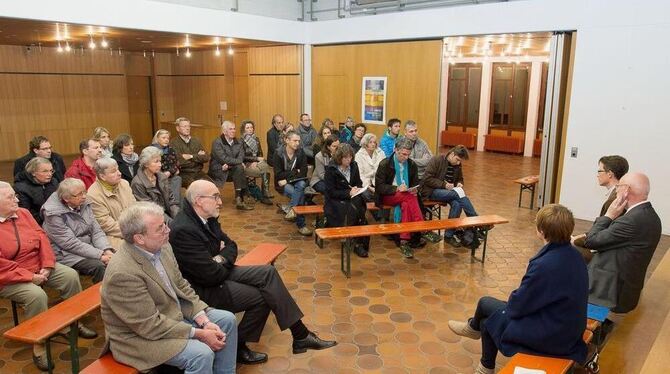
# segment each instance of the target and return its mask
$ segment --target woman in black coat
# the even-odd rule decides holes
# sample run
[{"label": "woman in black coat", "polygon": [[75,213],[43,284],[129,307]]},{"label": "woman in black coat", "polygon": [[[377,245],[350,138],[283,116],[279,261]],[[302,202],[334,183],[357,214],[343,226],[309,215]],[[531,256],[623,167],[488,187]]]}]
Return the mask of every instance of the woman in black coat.
[{"label": "woman in black coat", "polygon": [[17,196],[19,200],[19,206],[29,210],[39,225],[42,225],[43,219],[40,213],[40,209],[52,193],[56,191],[58,187],[58,183],[54,177],[54,169],[51,163],[48,159],[40,157],[35,157],[27,163],[24,171],[18,174],[14,187]]},{"label": "woman in black coat", "polygon": [[127,134],[121,134],[114,140],[113,149],[113,157],[117,162],[118,168],[122,175],[122,178],[131,183],[139,168],[139,155],[134,152],[134,145],[132,137]]},{"label": "woman in black coat", "polygon": [[[324,212],[326,219],[326,226],[333,227],[363,225],[368,224],[365,217],[366,203],[361,191],[363,185],[357,165],[353,159],[354,155],[353,148],[347,144],[341,144],[334,153],[331,162],[327,165],[324,179],[326,186]],[[369,236],[354,239],[354,252],[360,257],[368,257],[369,245]]]}]

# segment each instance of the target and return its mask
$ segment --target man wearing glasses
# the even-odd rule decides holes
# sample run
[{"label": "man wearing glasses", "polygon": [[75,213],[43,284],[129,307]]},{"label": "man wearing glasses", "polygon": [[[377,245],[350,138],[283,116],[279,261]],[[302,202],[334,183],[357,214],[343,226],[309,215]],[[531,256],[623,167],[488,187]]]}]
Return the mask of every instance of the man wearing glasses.
[{"label": "man wearing glasses", "polygon": [[258,364],[267,361],[267,354],[252,351],[247,347],[246,342],[257,342],[260,338],[264,325],[271,310],[274,314],[281,330],[290,329],[293,336],[293,353],[302,353],[309,349],[324,349],[334,346],[336,342],[323,340],[308,330],[301,320],[303,314],[285,286],[276,269],[272,265],[260,266],[234,266],[238,253],[237,244],[223,232],[218,221],[219,211],[222,205],[221,197],[216,186],[208,181],[200,180],[192,183],[186,192],[186,197],[181,210],[172,223],[169,239],[181,272],[201,299],[211,306],[236,313],[244,311],[244,315],[238,327],[237,362],[243,364]]},{"label": "man wearing glasses", "polygon": [[15,160],[14,167],[15,182],[18,175],[19,174],[24,171],[26,166],[29,161],[36,157],[42,157],[51,161],[53,168],[53,177],[58,183],[64,179],[64,175],[66,168],[62,156],[55,152],[53,150],[52,146],[47,138],[43,136],[36,136],[29,141],[29,152],[25,155]]}]

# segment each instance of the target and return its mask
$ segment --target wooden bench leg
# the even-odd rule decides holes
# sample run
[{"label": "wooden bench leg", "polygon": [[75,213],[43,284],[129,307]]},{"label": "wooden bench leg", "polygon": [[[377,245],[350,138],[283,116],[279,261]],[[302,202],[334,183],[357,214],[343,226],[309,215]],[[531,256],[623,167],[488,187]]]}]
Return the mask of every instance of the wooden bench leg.
[{"label": "wooden bench leg", "polygon": [[71,357],[72,373],[74,374],[78,374],[80,370],[79,365],[78,335],[79,330],[78,325],[78,321],[76,321],[70,325],[70,330],[68,335],[69,337],[69,341]]},{"label": "wooden bench leg", "polygon": [[522,193],[524,189],[524,185],[522,183],[520,186],[519,194],[518,205],[519,209],[521,206]]},{"label": "wooden bench leg", "polygon": [[531,192],[530,209],[533,210],[534,203],[535,189],[535,185],[533,184],[532,186],[531,184],[529,188]]},{"label": "wooden bench leg", "polygon": [[[481,262],[484,263],[485,259],[487,244],[488,234],[489,228],[485,228],[487,229],[481,228],[482,233],[483,231],[484,237],[483,244],[482,257]],[[471,257],[476,259],[475,254],[475,249],[471,249]]]},{"label": "wooden bench leg", "polygon": [[351,253],[352,239],[345,239],[341,244],[341,270],[347,278],[351,278]]},{"label": "wooden bench leg", "polygon": [[50,337],[46,339],[45,345],[47,358],[47,362],[49,366],[48,374],[52,374],[53,372],[53,362],[51,353],[51,349],[50,342],[51,344],[51,339]]},{"label": "wooden bench leg", "polygon": [[14,326],[17,326],[19,324],[18,313],[18,303],[14,301],[11,301],[12,313],[13,320],[14,324]]}]

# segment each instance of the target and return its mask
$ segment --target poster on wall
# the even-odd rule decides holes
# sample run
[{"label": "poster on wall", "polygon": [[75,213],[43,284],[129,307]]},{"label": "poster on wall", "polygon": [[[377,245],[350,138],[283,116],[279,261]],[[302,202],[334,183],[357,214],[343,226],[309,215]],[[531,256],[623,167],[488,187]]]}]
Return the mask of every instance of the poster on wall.
[{"label": "poster on wall", "polygon": [[386,124],[386,109],[387,77],[363,77],[362,88],[362,122],[374,124]]}]

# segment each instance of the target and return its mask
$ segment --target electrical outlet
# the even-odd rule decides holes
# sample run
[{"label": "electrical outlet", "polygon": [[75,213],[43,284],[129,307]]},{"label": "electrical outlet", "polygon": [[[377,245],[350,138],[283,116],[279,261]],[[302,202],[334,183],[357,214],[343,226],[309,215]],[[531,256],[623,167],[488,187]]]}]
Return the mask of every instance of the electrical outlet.
[{"label": "electrical outlet", "polygon": [[578,147],[572,147],[571,150],[571,157],[573,158],[577,158],[578,152]]}]

